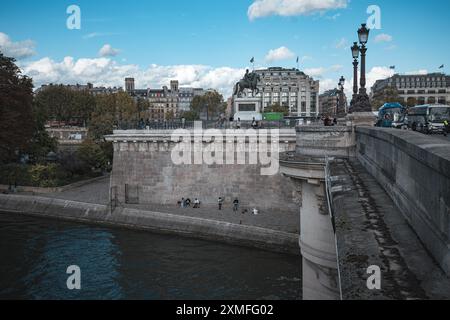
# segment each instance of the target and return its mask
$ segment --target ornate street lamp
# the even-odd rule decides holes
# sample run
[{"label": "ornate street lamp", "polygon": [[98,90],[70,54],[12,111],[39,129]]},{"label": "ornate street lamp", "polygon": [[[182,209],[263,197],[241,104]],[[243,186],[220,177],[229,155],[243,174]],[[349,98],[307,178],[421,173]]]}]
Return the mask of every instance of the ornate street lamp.
[{"label": "ornate street lamp", "polygon": [[344,92],[345,79],[344,76],[341,76],[338,86],[339,86],[339,101],[337,109],[337,117],[340,118],[344,118],[346,115],[345,105]]},{"label": "ornate street lamp", "polygon": [[[359,50],[361,54],[361,75],[360,82],[359,95],[354,99],[352,107],[350,112],[371,112],[372,110],[365,86],[366,86],[366,54],[367,50],[366,45],[368,41],[369,37],[370,30],[366,26],[366,24],[362,24],[360,29],[358,31],[358,39],[361,46]],[[355,59],[356,53],[356,46],[352,47],[352,54]]]},{"label": "ornate street lamp", "polygon": [[359,62],[358,62],[360,50],[360,48],[357,43],[358,42],[354,42],[353,46],[351,48],[352,56],[354,60],[353,62],[354,72],[353,90],[353,94],[351,104],[351,106],[356,102],[358,93],[358,66]]},{"label": "ornate street lamp", "polygon": [[361,53],[361,69],[360,94],[366,94],[366,87],[365,89],[366,81],[366,54],[367,50],[366,45],[367,44],[370,30],[366,28],[366,24],[362,24],[362,26],[358,31],[358,35],[359,41],[361,45],[360,51]]}]

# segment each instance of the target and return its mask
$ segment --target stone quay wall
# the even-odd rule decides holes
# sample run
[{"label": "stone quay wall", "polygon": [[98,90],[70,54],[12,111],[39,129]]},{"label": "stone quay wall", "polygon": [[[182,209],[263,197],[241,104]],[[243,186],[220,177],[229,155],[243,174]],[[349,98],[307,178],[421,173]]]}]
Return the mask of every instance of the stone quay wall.
[{"label": "stone quay wall", "polygon": [[364,166],[376,179],[383,187],[410,224],[426,247],[445,272],[450,276],[450,144],[425,135],[413,132],[390,129],[357,127],[356,131],[357,151],[357,157]]},{"label": "stone quay wall", "polygon": [[277,252],[299,255],[298,242],[298,234],[291,233],[251,226],[234,224],[220,221],[162,213],[124,208],[118,208],[111,213],[109,207],[104,205],[84,203],[66,200],[33,196],[13,195],[0,194],[0,212],[33,216],[82,223],[117,227],[154,232],[165,234],[173,234],[186,237],[221,242],[229,244],[251,247]]},{"label": "stone quay wall", "polygon": [[[183,198],[193,199],[198,198],[203,204],[210,205],[217,204],[218,197],[223,197],[229,206],[235,197],[239,198],[242,207],[255,208],[272,212],[297,211],[300,195],[298,189],[290,179],[283,177],[281,173],[265,176],[261,174],[261,169],[270,165],[249,164],[249,152],[255,145],[254,141],[247,138],[239,145],[237,138],[234,142],[234,155],[236,160],[240,152],[246,156],[246,164],[215,164],[186,164],[176,165],[172,159],[172,152],[181,142],[174,142],[171,135],[174,131],[127,131],[115,131],[113,135],[107,137],[107,141],[112,141],[114,145],[114,162],[111,182],[111,186],[120,201],[125,202],[130,199],[130,195],[139,204],[175,204]],[[296,142],[295,130],[281,129],[279,133],[279,146],[280,152],[294,151]],[[203,148],[207,147],[211,144],[200,137]],[[245,134],[245,130],[236,130],[237,134]],[[224,142],[230,141],[230,137],[224,137]],[[272,148],[269,143],[268,149]]]}]

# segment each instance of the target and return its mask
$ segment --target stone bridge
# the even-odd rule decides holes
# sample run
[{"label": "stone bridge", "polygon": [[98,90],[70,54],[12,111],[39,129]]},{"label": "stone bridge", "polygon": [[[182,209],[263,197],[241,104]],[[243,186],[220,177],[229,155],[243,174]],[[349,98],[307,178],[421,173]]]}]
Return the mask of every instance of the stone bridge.
[{"label": "stone bridge", "polygon": [[[269,138],[269,151],[275,142],[280,153],[278,174],[261,176],[262,164],[248,162],[254,143],[261,143],[260,137],[249,137],[248,133],[237,132],[243,139],[233,138],[223,132],[214,139],[197,136],[198,141],[203,148],[209,148],[213,142],[232,145],[232,159],[246,159],[243,163],[228,164],[223,154],[224,162],[219,164],[198,163],[177,165],[173,163],[173,151],[185,140],[172,137],[172,131],[117,131],[106,139],[114,143],[114,166],[111,182],[112,190],[120,201],[127,202],[174,204],[183,197],[200,198],[205,204],[215,204],[220,195],[228,202],[237,197],[246,205],[264,209],[283,220],[283,212],[299,211],[301,227],[299,245],[303,259],[303,299],[441,299],[450,297],[450,148],[449,142],[413,132],[358,126],[350,123],[346,126],[332,127],[307,126],[289,130],[280,130],[278,142]],[[381,288],[368,288],[372,267],[380,269]],[[187,131],[188,144],[195,142],[196,134]],[[257,149],[259,156],[267,151]]]}]

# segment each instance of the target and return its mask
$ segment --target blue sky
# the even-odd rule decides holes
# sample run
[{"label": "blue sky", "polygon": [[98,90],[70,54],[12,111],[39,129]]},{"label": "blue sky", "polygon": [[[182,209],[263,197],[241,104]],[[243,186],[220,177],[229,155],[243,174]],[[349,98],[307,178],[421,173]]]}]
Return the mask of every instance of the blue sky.
[{"label": "blue sky", "polygon": [[[33,76],[36,85],[49,82],[92,82],[97,85],[122,85],[124,76],[135,76],[139,87],[158,87],[177,77],[186,86],[213,87],[228,95],[234,82],[239,78],[253,56],[257,67],[275,66],[296,67],[296,56],[301,58],[300,68],[321,81],[322,91],[334,87],[342,74],[348,79],[348,89],[351,85],[352,67],[349,46],[357,39],[356,30],[370,16],[366,13],[368,5],[378,5],[381,10],[381,30],[372,30],[369,43],[368,60],[369,83],[390,74],[389,66],[395,65],[400,73],[436,71],[441,64],[450,65],[450,44],[445,35],[450,28],[450,0],[411,1],[373,0],[237,0],[107,1],[63,0],[31,1],[18,0],[3,2],[0,14],[0,50],[17,58],[23,70]],[[74,4],[81,8],[81,30],[70,30],[66,28],[67,7]]]}]

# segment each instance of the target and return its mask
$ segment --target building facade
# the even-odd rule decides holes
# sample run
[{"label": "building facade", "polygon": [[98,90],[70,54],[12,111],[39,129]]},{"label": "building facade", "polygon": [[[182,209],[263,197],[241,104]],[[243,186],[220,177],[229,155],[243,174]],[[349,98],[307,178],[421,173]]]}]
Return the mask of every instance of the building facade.
[{"label": "building facade", "polygon": [[150,105],[150,110],[148,110],[149,118],[152,119],[162,121],[180,117],[182,113],[190,110],[192,102],[195,96],[202,95],[206,92],[201,88],[195,88],[179,87],[179,81],[175,80],[170,81],[170,88],[166,86],[160,89],[135,89],[131,90],[132,86],[134,88],[134,78],[125,78],[125,86],[129,94],[136,99],[143,99],[148,101]]},{"label": "building facade", "polygon": [[430,73],[432,74],[420,75],[401,75],[397,74],[387,79],[376,81],[371,92],[372,99],[382,96],[387,88],[396,88],[401,99],[400,103],[408,106],[426,104],[446,104],[450,103],[450,77],[442,73]]},{"label": "building facade", "polygon": [[335,89],[330,90],[324,92],[324,93],[319,96],[319,113],[322,115],[329,115],[327,116],[335,115],[337,111],[337,106],[339,102],[339,90]]},{"label": "building facade", "polygon": [[[324,92],[323,94],[319,95],[319,113],[320,115],[329,116],[333,116],[333,117],[337,115],[337,109],[339,102],[340,92],[341,91],[336,88]],[[344,104],[346,108],[347,111],[348,108],[348,102],[345,93],[344,94]]]},{"label": "building facade", "polygon": [[319,82],[297,69],[288,69],[276,67],[266,69],[256,70],[254,71],[261,76],[261,81],[258,85],[260,92],[257,97],[261,98],[261,104],[263,111],[270,106],[278,104],[289,108],[289,115],[293,117],[315,118],[319,116]]}]

